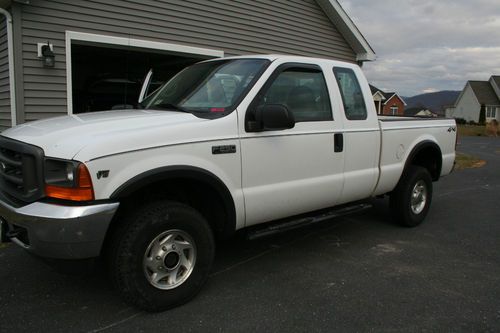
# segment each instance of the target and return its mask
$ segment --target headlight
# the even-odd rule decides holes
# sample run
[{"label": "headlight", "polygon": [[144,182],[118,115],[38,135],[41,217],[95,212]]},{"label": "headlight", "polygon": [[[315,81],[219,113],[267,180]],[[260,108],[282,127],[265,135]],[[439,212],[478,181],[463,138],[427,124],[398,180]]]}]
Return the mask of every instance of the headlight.
[{"label": "headlight", "polygon": [[45,159],[45,190],[46,196],[54,198],[77,201],[86,201],[93,200],[94,196],[90,174],[88,170],[84,164],[79,162],[73,161],[54,159]]}]

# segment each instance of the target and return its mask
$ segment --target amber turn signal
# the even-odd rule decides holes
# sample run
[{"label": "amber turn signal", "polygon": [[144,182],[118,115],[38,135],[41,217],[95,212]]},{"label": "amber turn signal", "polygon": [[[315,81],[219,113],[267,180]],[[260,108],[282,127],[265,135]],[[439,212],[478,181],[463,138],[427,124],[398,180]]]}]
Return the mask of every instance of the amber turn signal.
[{"label": "amber turn signal", "polygon": [[92,182],[89,171],[84,164],[79,164],[77,171],[78,179],[77,177],[76,187],[65,187],[45,184],[45,191],[47,196],[50,197],[60,199],[76,201],[87,201],[94,200],[94,192],[92,186]]}]

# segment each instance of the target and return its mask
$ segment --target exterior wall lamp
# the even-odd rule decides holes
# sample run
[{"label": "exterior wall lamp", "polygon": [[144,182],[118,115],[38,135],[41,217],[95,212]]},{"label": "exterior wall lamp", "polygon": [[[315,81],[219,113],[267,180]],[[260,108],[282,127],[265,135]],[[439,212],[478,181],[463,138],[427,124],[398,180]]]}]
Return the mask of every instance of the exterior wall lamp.
[{"label": "exterior wall lamp", "polygon": [[38,45],[38,56],[42,61],[44,67],[46,67],[51,68],[55,66],[55,55],[53,51],[53,45],[48,42],[46,44],[40,43]]}]

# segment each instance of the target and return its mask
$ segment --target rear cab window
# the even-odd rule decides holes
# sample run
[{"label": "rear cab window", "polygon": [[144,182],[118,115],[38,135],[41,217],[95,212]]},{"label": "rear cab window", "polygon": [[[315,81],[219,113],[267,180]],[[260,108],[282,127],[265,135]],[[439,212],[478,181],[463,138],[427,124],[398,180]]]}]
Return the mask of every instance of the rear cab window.
[{"label": "rear cab window", "polygon": [[348,120],[367,120],[367,110],[362,91],[358,80],[353,70],[349,68],[335,67],[333,71],[341,94],[345,115]]}]

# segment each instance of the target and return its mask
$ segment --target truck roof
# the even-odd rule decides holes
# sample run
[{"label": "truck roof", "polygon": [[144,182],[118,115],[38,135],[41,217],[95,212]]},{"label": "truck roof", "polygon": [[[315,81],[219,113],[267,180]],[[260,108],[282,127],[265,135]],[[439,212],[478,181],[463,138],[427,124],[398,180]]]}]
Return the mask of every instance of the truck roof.
[{"label": "truck roof", "polygon": [[333,66],[352,67],[360,67],[356,64],[352,63],[343,61],[321,58],[310,57],[302,56],[286,55],[276,54],[255,54],[250,55],[234,56],[219,58],[215,58],[206,61],[215,61],[223,59],[266,59],[272,61],[274,61],[279,59],[283,59],[292,62],[311,62],[311,61],[319,63],[328,63]]}]

